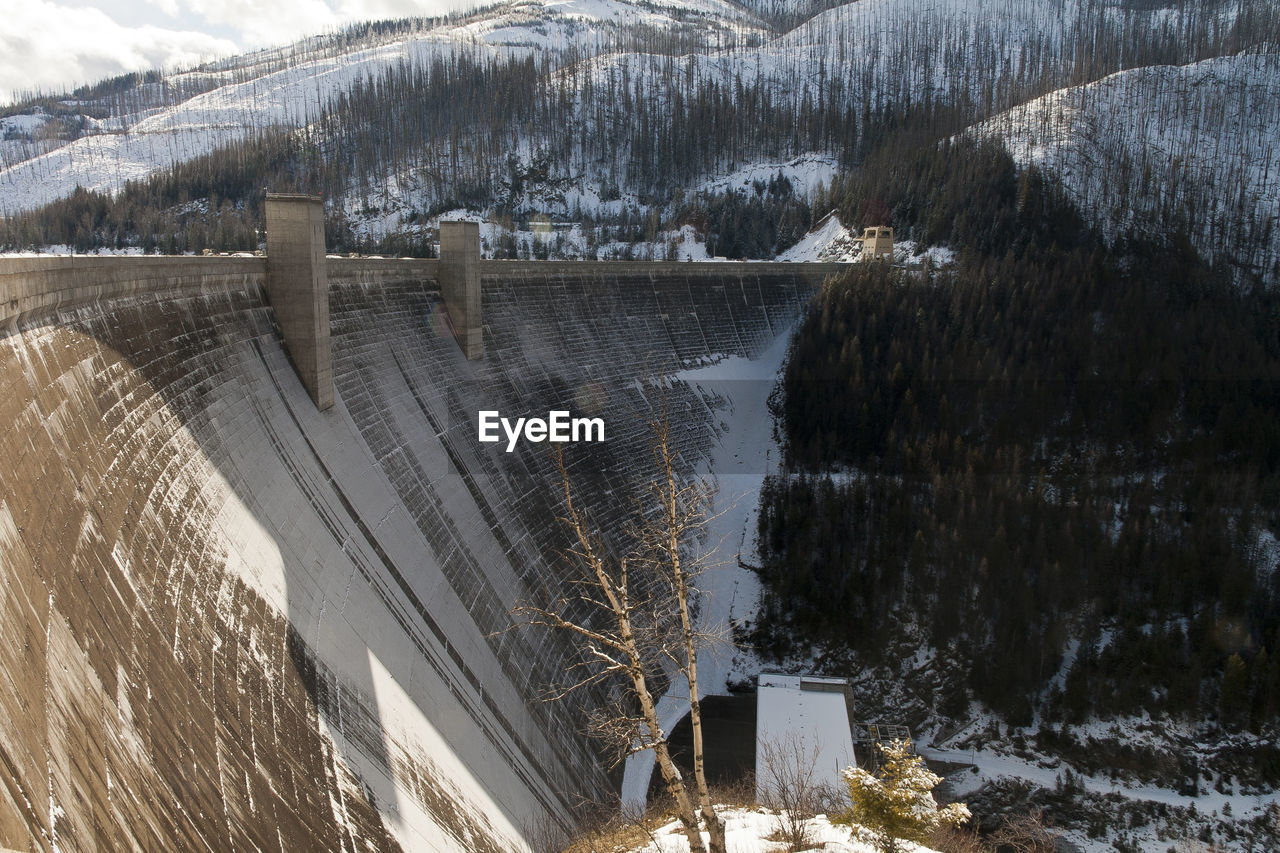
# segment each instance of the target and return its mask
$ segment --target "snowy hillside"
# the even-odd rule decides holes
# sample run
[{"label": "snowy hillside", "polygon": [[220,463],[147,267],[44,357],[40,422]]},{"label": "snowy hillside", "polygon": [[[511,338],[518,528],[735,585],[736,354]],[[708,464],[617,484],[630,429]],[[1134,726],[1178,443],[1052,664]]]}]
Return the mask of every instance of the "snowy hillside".
[{"label": "snowy hillside", "polygon": [[535,52],[561,53],[572,47],[589,53],[616,50],[627,30],[692,35],[696,43],[725,44],[757,30],[744,12],[720,0],[634,4],[617,0],[518,0],[466,18],[375,40],[357,40],[353,49],[331,39],[309,39],[291,48],[260,51],[192,72],[172,76],[167,90],[198,92],[175,103],[153,106],[155,95],[137,100],[143,109],[102,119],[88,118],[83,136],[47,152],[50,142],[30,139],[43,122],[38,115],[5,117],[0,133],[8,139],[0,154],[0,211],[30,209],[68,195],[78,186],[93,190],[117,191],[126,181],[141,179],[173,164],[190,160],[269,128],[302,128],[315,121],[341,92],[398,68],[421,66],[435,57],[462,54],[477,59],[519,56]]},{"label": "snowy hillside", "polygon": [[[869,122],[891,122],[907,108],[945,104],[982,117],[1069,83],[1098,77],[1135,54],[1198,56],[1245,37],[1234,32],[1236,9],[1190,0],[1156,11],[1130,4],[1102,8],[1060,0],[909,0],[862,0],[826,10],[784,32],[773,32],[759,17],[726,0],[518,0],[458,18],[379,25],[253,53],[116,91],[57,102],[67,126],[60,134],[43,131],[37,105],[3,119],[5,141],[0,149],[0,213],[27,210],[70,195],[77,186],[113,193],[132,181],[274,130],[308,128],[312,134],[343,120],[335,101],[361,84],[364,99],[383,81],[414,75],[439,57],[465,57],[478,64],[538,56],[530,84],[561,97],[556,131],[517,122],[493,140],[528,164],[545,151],[555,179],[573,179],[587,201],[610,185],[643,192],[654,180],[620,168],[641,141],[651,142],[663,129],[647,125],[684,112],[735,138],[685,179],[685,187],[734,170],[752,159],[784,160],[802,155],[853,157]],[[420,150],[409,153],[409,169],[383,163],[363,179],[378,183],[434,182],[430,207],[446,203],[462,188],[491,183],[495,175],[457,174]],[[742,116],[718,116],[718,98],[730,102]],[[574,132],[606,140],[593,148],[571,138]],[[774,19],[792,18],[771,7]],[[452,156],[472,156],[451,146]]]},{"label": "snowy hillside", "polygon": [[317,118],[335,92],[368,75],[381,73],[398,61],[422,61],[434,52],[449,49],[449,43],[436,39],[398,42],[337,57],[311,59],[240,82],[229,82],[168,107],[118,117],[92,125],[85,135],[47,153],[7,166],[0,173],[0,209],[13,210],[38,206],[68,195],[77,185],[92,190],[117,191],[126,181],[140,179],[168,166],[204,155],[226,144],[242,140],[255,131],[276,126],[300,127]]},{"label": "snowy hillside", "polygon": [[1145,231],[1153,225],[1185,229],[1202,255],[1275,280],[1280,273],[1280,153],[1280,53],[1215,58],[1187,66],[1153,66],[1121,72],[1092,84],[1060,90],[996,116],[977,127],[977,133],[1003,140],[1019,164],[1035,164],[1061,177],[1072,198],[1113,237],[1135,227]]}]

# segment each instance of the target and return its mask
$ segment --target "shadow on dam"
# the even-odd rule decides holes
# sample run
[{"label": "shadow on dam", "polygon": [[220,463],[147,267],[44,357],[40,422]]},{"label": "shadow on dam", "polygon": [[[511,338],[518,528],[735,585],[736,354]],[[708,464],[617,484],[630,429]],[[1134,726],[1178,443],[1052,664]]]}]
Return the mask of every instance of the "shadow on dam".
[{"label": "shadow on dam", "polygon": [[[606,417],[607,442],[573,447],[570,465],[607,530],[621,527],[645,457],[644,428],[625,413],[644,410],[640,380],[668,369],[759,352],[788,327],[814,285],[795,274],[637,269],[640,265],[489,265],[484,279],[484,358],[467,362],[440,323],[440,298],[431,281],[345,278],[337,262],[329,291],[335,406],[318,413],[290,366],[256,272],[176,293],[162,286],[11,320],[0,355],[0,455],[0,552],[3,562],[0,740],[0,844],[14,848],[273,849],[383,848],[509,850],[538,822],[570,823],[580,797],[601,797],[611,782],[579,734],[579,709],[538,699],[574,656],[556,635],[507,630],[513,604],[556,587],[563,533],[555,527],[556,479],[544,447],[479,445],[474,432],[481,408],[529,416],[557,408]],[[685,384],[670,389],[682,463],[693,472],[717,438],[715,403]]]}]

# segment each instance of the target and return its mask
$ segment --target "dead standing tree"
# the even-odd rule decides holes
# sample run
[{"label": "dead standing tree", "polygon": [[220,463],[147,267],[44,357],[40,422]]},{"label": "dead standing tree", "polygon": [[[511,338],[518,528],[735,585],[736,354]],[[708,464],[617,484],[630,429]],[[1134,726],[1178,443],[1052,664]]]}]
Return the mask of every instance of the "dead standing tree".
[{"label": "dead standing tree", "polygon": [[[691,853],[707,852],[699,829],[698,812],[707,826],[710,853],[726,853],[724,826],[713,807],[705,777],[697,671],[697,647],[711,638],[697,627],[692,600],[696,593],[695,579],[705,566],[703,556],[691,549],[705,529],[713,490],[704,480],[684,481],[677,473],[664,397],[649,418],[655,474],[647,489],[649,502],[629,529],[631,545],[621,556],[612,553],[574,495],[562,454],[556,454],[565,502],[561,521],[569,530],[573,544],[566,556],[575,574],[570,583],[571,592],[542,605],[520,604],[515,611],[526,623],[564,630],[574,635],[583,655],[570,673],[571,683],[550,696],[554,701],[589,685],[613,682],[615,701],[592,714],[590,732],[615,748],[619,758],[650,748],[689,842]],[[675,677],[683,676],[688,688],[697,805],[671,755],[666,734],[659,721],[655,688]]]},{"label": "dead standing tree", "polygon": [[698,479],[682,483],[676,474],[675,463],[669,440],[670,427],[665,396],[649,421],[653,436],[651,449],[658,476],[650,485],[651,496],[661,508],[656,515],[645,515],[640,525],[641,554],[651,561],[653,575],[663,583],[679,614],[679,654],[669,656],[669,663],[684,677],[688,692],[693,752],[693,768],[702,818],[708,829],[711,853],[725,853],[724,824],[714,810],[706,779],[697,668],[697,649],[707,637],[696,626],[691,604],[695,595],[694,580],[706,567],[701,553],[693,550],[697,536],[706,529],[714,491],[704,480]]}]

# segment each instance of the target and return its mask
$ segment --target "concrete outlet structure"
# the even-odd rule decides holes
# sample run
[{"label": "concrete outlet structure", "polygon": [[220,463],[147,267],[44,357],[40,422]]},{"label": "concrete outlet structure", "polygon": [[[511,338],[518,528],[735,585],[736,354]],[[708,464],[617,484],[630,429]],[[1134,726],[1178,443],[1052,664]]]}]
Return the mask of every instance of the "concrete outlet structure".
[{"label": "concrete outlet structure", "polygon": [[[779,773],[805,772],[820,783],[841,791],[844,786],[842,772],[847,767],[856,766],[852,728],[852,694],[847,679],[761,672],[758,682],[757,703],[756,760],[757,796],[764,800],[769,796],[769,785],[775,784]],[[784,765],[797,760],[812,760],[811,767],[769,766],[778,763]]]},{"label": "concrete outlet structure", "polygon": [[328,287],[324,235],[324,213],[321,199],[313,196],[269,193],[266,199],[267,243],[267,295],[276,315],[289,356],[304,386],[319,410],[328,410],[333,404],[333,380],[331,360]]},{"label": "concrete outlet structure", "polygon": [[481,302],[480,251],[478,222],[445,221],[440,223],[440,252],[439,279],[442,294],[455,337],[467,360],[475,360],[483,357],[483,326]]}]

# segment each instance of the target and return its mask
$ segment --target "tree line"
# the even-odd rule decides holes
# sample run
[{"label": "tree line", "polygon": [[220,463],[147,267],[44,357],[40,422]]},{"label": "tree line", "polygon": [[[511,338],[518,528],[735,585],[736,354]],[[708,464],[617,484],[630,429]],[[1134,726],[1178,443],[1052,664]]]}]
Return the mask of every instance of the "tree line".
[{"label": "tree line", "polygon": [[[1054,28],[1019,4],[990,1],[983,7],[1003,23],[988,28],[944,8],[924,17],[893,8],[869,17],[857,3],[810,18],[828,5],[823,1],[787,10],[760,2],[752,7],[772,21],[798,12],[805,19],[793,48],[760,51],[760,38],[701,32],[696,14],[665,30],[618,25],[554,48],[502,51],[467,44],[400,62],[331,97],[320,116],[299,128],[262,125],[245,139],[124,188],[109,199],[82,192],[43,211],[9,215],[0,226],[0,246],[15,250],[62,243],[80,250],[134,246],[146,251],[248,250],[258,247],[263,190],[319,192],[329,200],[337,250],[425,251],[419,221],[463,206],[517,218],[536,213],[572,214],[583,190],[663,214],[662,228],[679,223],[688,187],[751,162],[783,160],[804,152],[827,152],[851,170],[912,135],[948,136],[991,114],[1066,84],[1087,81],[1134,64],[1189,61],[1267,43],[1280,32],[1274,10],[1246,7],[1232,17],[1213,2],[1180,2],[1171,16],[1086,2]],[[454,23],[440,20],[404,20],[354,26],[334,34],[211,64],[184,75],[128,74],[78,91],[75,103],[47,97],[16,105],[15,112],[45,106],[60,112],[51,129],[72,138],[85,130],[68,111],[128,122],[128,115],[176,103],[213,87]],[[710,211],[718,255],[757,257],[783,244],[806,217],[798,211],[752,212],[753,199],[740,196]],[[384,213],[389,204],[403,208],[398,244],[353,226]],[[589,202],[592,217],[632,216]],[[762,233],[740,240],[735,236],[748,223]],[[45,150],[50,140],[32,140],[29,151]],[[899,35],[882,44],[881,29]]]},{"label": "tree line", "polygon": [[[1280,568],[1265,543],[1280,527],[1280,295],[1260,288],[1241,289],[1200,261],[1183,238],[1105,243],[1087,229],[1058,189],[1032,169],[1017,171],[1001,148],[965,140],[925,147],[888,170],[868,170],[844,185],[844,210],[878,208],[902,233],[961,247],[954,269],[918,272],[865,264],[824,287],[794,338],[775,407],[785,440],[787,469],[768,480],[762,494],[759,533],[765,594],[757,640],[770,656],[802,652],[801,636],[877,659],[887,625],[913,625],[927,644],[961,663],[974,698],[1024,724],[1036,708],[1073,720],[1090,713],[1217,714],[1236,725],[1260,725],[1280,715]],[[963,691],[938,699],[945,713],[959,713],[971,696]]]}]

